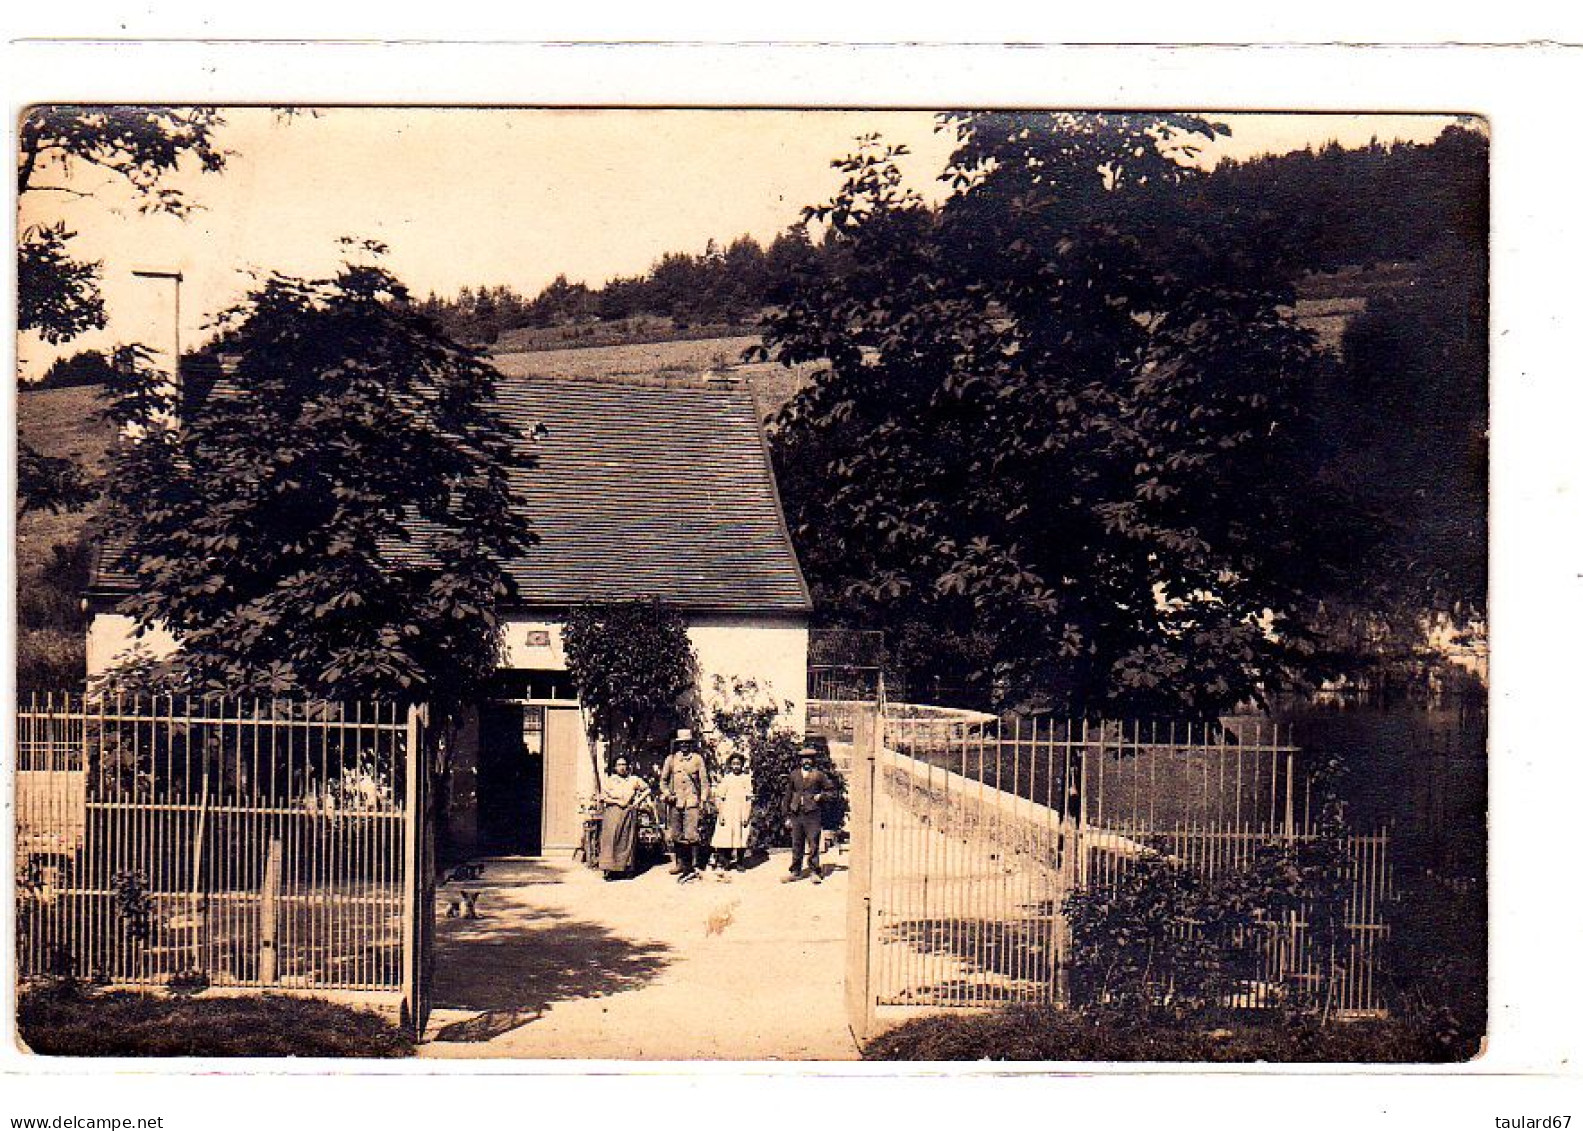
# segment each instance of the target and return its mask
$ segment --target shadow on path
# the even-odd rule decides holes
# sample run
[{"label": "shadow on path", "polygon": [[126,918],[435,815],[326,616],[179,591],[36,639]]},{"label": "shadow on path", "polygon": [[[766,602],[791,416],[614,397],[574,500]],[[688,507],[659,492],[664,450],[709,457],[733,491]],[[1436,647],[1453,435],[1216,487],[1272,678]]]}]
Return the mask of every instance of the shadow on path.
[{"label": "shadow on path", "polygon": [[1053,945],[1048,916],[1036,916],[1026,921],[1007,921],[965,917],[914,919],[897,922],[884,928],[879,939],[882,943],[903,943],[924,955],[940,955],[953,959],[968,972],[1015,978],[1037,977],[1042,980],[1058,961],[1058,951]]},{"label": "shadow on path", "polygon": [[481,902],[479,920],[453,920],[441,927],[434,985],[434,1008],[474,1011],[478,1016],[443,1026],[432,1035],[438,1041],[482,1042],[535,1020],[554,1002],[615,994],[646,984],[669,964],[669,947],[659,943],[634,941],[617,935],[598,923],[577,920],[557,910],[515,907],[503,909]]},{"label": "shadow on path", "polygon": [[451,888],[502,890],[564,883],[564,875],[562,871],[541,860],[529,858],[504,858],[474,861],[448,867],[442,880],[441,897]]}]

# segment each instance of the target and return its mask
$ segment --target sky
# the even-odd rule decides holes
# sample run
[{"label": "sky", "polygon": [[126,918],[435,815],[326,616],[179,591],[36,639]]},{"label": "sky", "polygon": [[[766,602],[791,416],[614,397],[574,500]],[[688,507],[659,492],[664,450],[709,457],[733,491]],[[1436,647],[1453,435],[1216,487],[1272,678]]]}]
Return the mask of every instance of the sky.
[{"label": "sky", "polygon": [[[952,147],[928,111],[651,110],[331,108],[284,119],[265,107],[229,108],[219,142],[233,153],[223,172],[207,175],[185,168],[167,181],[202,207],[187,218],[139,214],[130,191],[79,173],[69,184],[90,197],[41,192],[23,198],[18,228],[61,220],[77,232],[76,255],[101,260],[109,326],[56,348],[25,334],[17,344],[22,375],[36,377],[58,356],[135,340],[164,352],[173,343],[174,286],[166,281],[134,278],[137,269],[182,272],[181,340],[185,349],[200,343],[213,316],[243,297],[257,271],[316,276],[334,270],[341,236],[378,239],[391,247],[386,263],[416,294],[454,295],[461,286],[507,284],[529,298],[558,274],[596,286],[614,276],[642,273],[665,251],[701,252],[711,237],[723,244],[746,232],[765,244],[799,217],[801,207],[827,200],[839,182],[830,162],[853,150],[857,135],[877,133],[912,150],[902,164],[909,182],[929,197],[944,191],[935,180]],[[1436,115],[1211,114],[1233,130],[1204,154],[1206,162],[1322,145],[1333,138],[1349,146],[1380,140],[1431,141],[1453,119]]]}]

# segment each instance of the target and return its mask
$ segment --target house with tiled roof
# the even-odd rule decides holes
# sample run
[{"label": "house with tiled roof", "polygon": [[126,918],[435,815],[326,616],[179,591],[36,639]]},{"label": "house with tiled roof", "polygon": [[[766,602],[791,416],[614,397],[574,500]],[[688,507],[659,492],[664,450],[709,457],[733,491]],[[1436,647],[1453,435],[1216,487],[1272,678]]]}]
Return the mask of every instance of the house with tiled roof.
[{"label": "house with tiled roof", "polygon": [[[503,656],[494,691],[464,726],[453,759],[451,835],[459,852],[530,855],[571,851],[581,835],[580,801],[595,792],[595,763],[561,643],[561,627],[570,611],[583,603],[656,597],[684,613],[699,663],[700,685],[707,689],[716,677],[754,679],[777,698],[794,704],[788,724],[800,730],[804,722],[810,597],[786,528],[757,406],[746,390],[711,387],[659,387],[513,377],[497,387],[501,414],[532,440],[533,460],[513,466],[508,474],[539,541],[505,567],[517,584],[506,622]],[[114,555],[106,550],[89,590],[88,675],[107,669],[131,646],[133,623],[114,609],[131,580],[109,567]],[[157,633],[143,637],[142,646],[159,654],[175,645]]]}]

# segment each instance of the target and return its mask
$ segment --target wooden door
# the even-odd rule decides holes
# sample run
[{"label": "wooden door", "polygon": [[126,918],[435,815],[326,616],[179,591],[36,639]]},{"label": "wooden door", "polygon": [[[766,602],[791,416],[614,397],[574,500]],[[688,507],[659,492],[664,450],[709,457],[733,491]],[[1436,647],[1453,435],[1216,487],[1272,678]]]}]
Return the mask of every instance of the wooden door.
[{"label": "wooden door", "polygon": [[578,784],[580,760],[586,755],[579,710],[550,708],[545,711],[542,846],[546,853],[572,851],[581,841],[581,817],[579,811]]}]

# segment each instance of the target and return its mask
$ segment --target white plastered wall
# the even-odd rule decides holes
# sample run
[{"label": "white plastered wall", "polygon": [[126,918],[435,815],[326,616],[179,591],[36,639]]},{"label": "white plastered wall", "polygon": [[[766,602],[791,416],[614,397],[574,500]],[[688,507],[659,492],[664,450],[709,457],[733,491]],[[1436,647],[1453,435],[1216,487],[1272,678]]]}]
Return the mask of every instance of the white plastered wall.
[{"label": "white plastered wall", "polygon": [[781,722],[800,734],[805,730],[808,638],[807,622],[800,618],[699,616],[690,619],[689,633],[697,654],[700,672],[699,689],[706,703],[711,699],[715,677],[756,681],[761,690],[778,702],[791,701],[792,711]]},{"label": "white plastered wall", "polygon": [[[715,678],[752,680],[778,701],[791,701],[793,709],[784,724],[800,733],[805,728],[808,637],[807,621],[800,617],[695,614],[689,617],[689,632],[700,666],[699,690],[706,703],[710,699]],[[513,618],[505,624],[503,667],[559,671],[566,668],[560,620],[549,618]]]},{"label": "white plastered wall", "polygon": [[[756,681],[762,691],[778,701],[791,701],[792,709],[782,722],[800,735],[806,726],[806,680],[808,629],[802,618],[699,614],[689,618],[689,633],[699,664],[699,693],[706,705],[713,699],[714,679]],[[509,618],[504,629],[502,667],[554,671],[567,670],[559,618]],[[578,751],[575,788],[580,797],[591,798],[599,789],[594,770],[595,760],[585,745]]]},{"label": "white plastered wall", "polygon": [[520,669],[562,671],[567,668],[562,640],[562,623],[557,619],[510,618],[506,621],[503,633],[503,654],[500,667]]},{"label": "white plastered wall", "polygon": [[135,636],[135,623],[132,618],[119,613],[96,613],[90,621],[86,641],[86,674],[91,679],[119,663],[137,649],[154,659],[164,658],[176,650],[177,644],[173,637],[163,629],[155,628],[140,637]]}]

